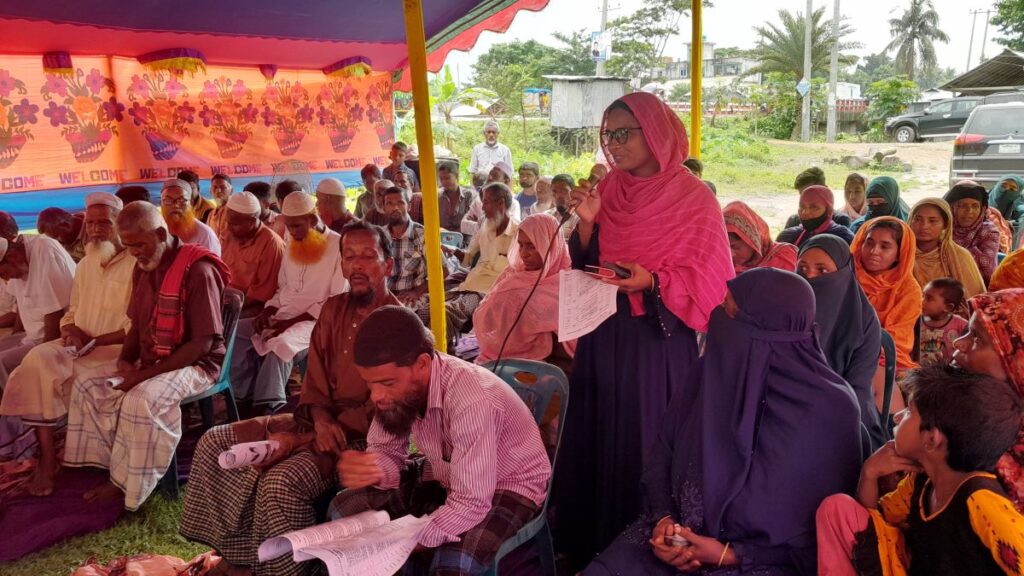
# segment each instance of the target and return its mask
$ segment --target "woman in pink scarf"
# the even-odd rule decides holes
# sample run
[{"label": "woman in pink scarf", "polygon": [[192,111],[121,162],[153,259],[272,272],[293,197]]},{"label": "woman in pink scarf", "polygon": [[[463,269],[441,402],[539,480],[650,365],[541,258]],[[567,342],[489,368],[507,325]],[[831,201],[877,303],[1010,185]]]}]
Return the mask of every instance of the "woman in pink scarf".
[{"label": "woman in pink scarf", "polygon": [[[490,291],[473,315],[474,330],[481,350],[476,362],[482,364],[495,360],[500,352],[502,358],[517,358],[546,361],[559,365],[568,372],[576,342],[557,343],[559,283],[559,271],[572,268],[567,244],[559,232],[559,221],[549,214],[534,214],[523,220],[518,229],[517,243],[513,245],[508,256],[509,265],[498,278]],[[528,296],[530,305],[522,308]],[[536,283],[537,289],[529,295]],[[537,284],[538,273],[542,280]],[[516,324],[521,309],[522,316]]]},{"label": "woman in pink scarf", "polygon": [[767,223],[746,204],[739,201],[733,201],[722,210],[729,238],[735,272],[739,274],[749,269],[761,267],[771,267],[792,272],[796,270],[797,250],[794,245],[783,242],[773,242]]},{"label": "woman in pink scarf", "polygon": [[554,486],[557,515],[557,545],[570,556],[572,570],[582,568],[641,512],[641,491],[636,490],[661,419],[675,390],[697,361],[696,332],[706,330],[711,311],[721,304],[734,271],[721,209],[707,185],[682,166],[688,151],[687,135],[677,115],[654,95],[634,92],[616,101],[606,109],[601,132],[602,149],[612,168],[594,190],[577,189],[573,193],[580,221],[569,243],[574,268],[614,263],[632,272],[629,279],[607,281],[619,287],[618,311],[593,332],[579,339],[570,384],[570,398]]}]

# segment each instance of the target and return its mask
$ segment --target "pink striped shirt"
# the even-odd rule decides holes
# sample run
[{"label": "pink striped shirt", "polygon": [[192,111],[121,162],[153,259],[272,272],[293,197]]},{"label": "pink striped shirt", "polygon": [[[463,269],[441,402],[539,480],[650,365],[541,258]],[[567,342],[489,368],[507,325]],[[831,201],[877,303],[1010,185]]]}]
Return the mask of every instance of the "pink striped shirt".
[{"label": "pink striped shirt", "polygon": [[[551,468],[536,422],[523,401],[504,381],[485,369],[444,354],[436,353],[433,361],[425,416],[413,423],[411,433],[419,450],[429,460],[424,478],[438,480],[448,491],[446,503],[434,513],[431,521],[420,535],[419,543],[428,548],[459,541],[461,535],[481,522],[489,511],[495,490],[512,491],[541,505],[546,495]],[[409,436],[398,436],[388,432],[374,420],[368,432],[368,451],[379,454],[378,462],[385,476],[378,486],[382,489],[396,489],[408,455]]]}]

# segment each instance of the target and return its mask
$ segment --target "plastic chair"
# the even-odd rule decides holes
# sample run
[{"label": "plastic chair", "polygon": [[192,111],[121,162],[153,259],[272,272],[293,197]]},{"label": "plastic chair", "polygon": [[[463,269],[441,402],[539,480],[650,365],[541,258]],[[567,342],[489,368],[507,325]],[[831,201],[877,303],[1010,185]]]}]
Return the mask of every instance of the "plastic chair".
[{"label": "plastic chair", "polygon": [[893,438],[892,432],[893,424],[890,413],[892,401],[892,397],[895,389],[896,367],[896,350],[894,341],[890,334],[885,330],[881,330],[881,343],[884,356],[885,384],[881,415],[885,431],[889,440]]},{"label": "plastic chair", "polygon": [[[230,367],[238,321],[243,307],[244,297],[242,292],[233,288],[225,288],[222,298],[222,320],[225,334],[231,336],[226,338],[226,350],[218,380],[207,390],[184,399],[180,403],[181,408],[194,403],[199,403],[203,423],[204,431],[214,426],[214,417],[213,396],[224,393],[229,422],[239,421],[239,415],[230,381]],[[166,496],[171,499],[177,499],[179,491],[177,457],[175,452],[167,471],[161,480],[161,487]]]},{"label": "plastic chair", "polygon": [[1005,258],[1006,258],[1007,254],[1002,252],[998,252],[1000,253],[997,253],[997,265],[1001,264]]},{"label": "plastic chair", "polygon": [[441,231],[440,234],[440,240],[442,244],[454,248],[462,248],[463,236],[460,232]]},{"label": "plastic chair", "polygon": [[[519,359],[502,360],[495,373],[511,386],[523,400],[534,416],[537,423],[541,423],[552,399],[557,391],[560,399],[558,429],[558,438],[555,448],[555,460],[561,439],[568,401],[568,380],[564,372],[555,366],[543,362]],[[547,510],[551,487],[549,480],[548,494],[538,514],[528,522],[511,538],[502,543],[498,551],[493,564],[485,574],[489,576],[497,576],[500,560],[514,550],[529,542],[533,543],[539,554],[544,574],[553,576],[555,572],[555,561],[551,535],[547,520]],[[494,371],[494,362],[483,365],[488,369]],[[552,479],[554,470],[552,462]]]}]

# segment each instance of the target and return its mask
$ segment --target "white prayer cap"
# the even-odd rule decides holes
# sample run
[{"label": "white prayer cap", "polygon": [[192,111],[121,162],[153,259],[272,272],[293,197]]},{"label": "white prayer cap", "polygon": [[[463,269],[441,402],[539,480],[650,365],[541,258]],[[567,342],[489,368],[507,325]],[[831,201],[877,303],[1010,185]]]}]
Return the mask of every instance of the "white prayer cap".
[{"label": "white prayer cap", "polygon": [[281,208],[281,214],[284,216],[305,216],[313,213],[315,209],[315,203],[313,197],[304,191],[300,190],[291,193],[286,197]]},{"label": "white prayer cap", "polygon": [[346,197],[346,191],[344,186],[341,181],[335,178],[328,177],[320,181],[316,189],[316,194],[322,194],[332,196],[337,196]]},{"label": "white prayer cap", "polygon": [[161,191],[161,196],[164,190],[177,187],[181,189],[184,193],[186,200],[191,200],[192,188],[190,183],[184,180],[176,178],[172,178],[164,181]]},{"label": "white prayer cap", "polygon": [[112,207],[117,210],[123,209],[123,203],[121,199],[112,194],[104,192],[95,192],[86,196],[85,203],[86,208],[99,205]]},{"label": "white prayer cap", "polygon": [[507,177],[511,178],[513,174],[513,169],[508,163],[503,161],[500,161],[494,164],[494,168],[497,168],[503,172]]},{"label": "white prayer cap", "polygon": [[240,214],[253,215],[261,214],[262,208],[258,199],[252,193],[245,191],[232,194],[229,198],[227,204],[228,209]]},{"label": "white prayer cap", "polygon": [[382,179],[377,181],[373,186],[374,192],[382,192],[387,189],[395,186],[394,182],[386,179]]},{"label": "white prayer cap", "polygon": [[485,131],[492,129],[500,132],[500,128],[498,124],[495,120],[489,120],[485,123],[483,131],[487,132]]},{"label": "white prayer cap", "polygon": [[4,260],[9,247],[9,241],[5,238],[0,238],[0,263]]}]

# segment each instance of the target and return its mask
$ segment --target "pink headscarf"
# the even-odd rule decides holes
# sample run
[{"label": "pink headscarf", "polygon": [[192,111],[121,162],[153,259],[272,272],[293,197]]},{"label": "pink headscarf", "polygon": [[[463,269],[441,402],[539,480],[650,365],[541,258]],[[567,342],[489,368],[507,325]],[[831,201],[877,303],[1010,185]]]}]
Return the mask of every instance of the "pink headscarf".
[{"label": "pink headscarf", "polygon": [[[674,112],[657,97],[649,93],[637,92],[621,97],[639,123],[646,142],[660,165],[659,173],[642,179],[616,167],[608,149],[603,150],[613,169],[600,184],[601,208],[597,218],[601,261],[637,263],[658,276],[662,300],[669,310],[694,330],[705,331],[712,310],[723,302],[726,291],[726,281],[735,277],[727,235],[721,210],[714,196],[703,182],[681,165],[687,156],[688,142],[684,127]],[[642,293],[630,294],[632,314],[638,316],[644,313]],[[607,109],[602,129],[607,122]]]},{"label": "pink headscarf", "polygon": [[[801,191],[800,198],[801,201],[815,201],[826,206],[825,218],[822,224],[813,231],[812,236],[828,231],[832,223],[832,218],[834,211],[834,195],[831,189],[822,185],[812,185]],[[794,243],[798,247],[808,231],[804,228]]]},{"label": "pink headscarf", "polygon": [[[542,256],[547,253],[553,237],[555,239],[543,271],[527,271],[519,252],[518,242],[513,243],[508,256],[509,264],[495,282],[492,288],[473,315],[474,328],[481,351],[475,362],[481,364],[494,360],[507,336],[503,357],[543,360],[552,353],[552,336],[558,328],[559,271],[571,269],[571,260],[567,245],[562,234],[558,232],[559,222],[549,214],[534,214],[523,220],[518,229],[518,234],[526,236]],[[543,277],[513,332],[507,335],[536,280],[538,273]],[[575,341],[563,343],[570,355],[574,353]]]}]

